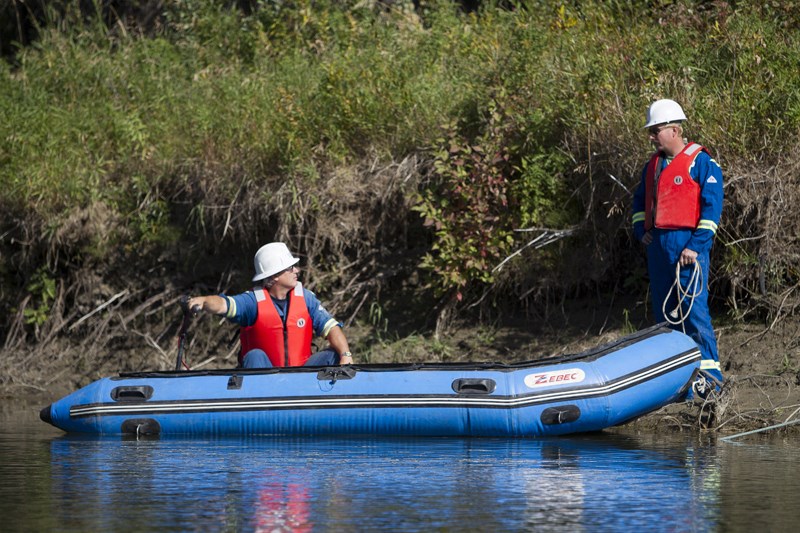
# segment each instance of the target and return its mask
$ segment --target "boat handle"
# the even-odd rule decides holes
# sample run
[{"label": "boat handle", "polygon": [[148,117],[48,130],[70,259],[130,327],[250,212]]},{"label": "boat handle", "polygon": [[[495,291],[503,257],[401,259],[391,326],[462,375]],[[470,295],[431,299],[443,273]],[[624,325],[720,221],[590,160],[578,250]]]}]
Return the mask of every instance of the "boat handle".
[{"label": "boat handle", "polygon": [[140,386],[121,386],[114,388],[111,392],[111,398],[115,401],[145,401],[152,397],[154,391],[153,387],[146,385]]},{"label": "boat handle", "polygon": [[486,378],[460,378],[453,381],[452,386],[453,390],[457,393],[464,394],[490,394],[496,389],[496,383],[494,380]]}]

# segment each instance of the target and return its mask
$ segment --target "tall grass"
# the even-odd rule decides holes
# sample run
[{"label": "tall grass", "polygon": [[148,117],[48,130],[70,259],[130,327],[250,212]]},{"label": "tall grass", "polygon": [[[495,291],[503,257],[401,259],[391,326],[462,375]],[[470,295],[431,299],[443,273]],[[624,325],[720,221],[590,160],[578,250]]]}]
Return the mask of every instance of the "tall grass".
[{"label": "tall grass", "polygon": [[[412,256],[414,265],[425,264],[435,276],[429,282],[445,289],[471,287],[477,294],[494,285],[524,297],[547,285],[565,290],[590,284],[617,285],[639,259],[627,235],[629,195],[649,149],[641,128],[648,102],[665,96],[681,101],[689,118],[688,135],[711,147],[732,185],[718,254],[727,272],[752,294],[759,274],[752,266],[767,242],[742,241],[776,219],[768,205],[754,213],[749,203],[758,197],[759,183],[744,178],[790,165],[800,123],[799,30],[784,23],[791,1],[768,8],[742,3],[616,1],[571,3],[530,2],[514,10],[487,5],[468,15],[449,2],[424,2],[420,11],[355,3],[298,1],[287,7],[267,2],[249,15],[221,3],[186,0],[169,4],[152,33],[69,14],[40,29],[38,41],[18,51],[13,62],[0,64],[0,205],[6,214],[0,227],[4,309],[12,315],[22,287],[44,266],[54,277],[150,249],[157,255],[178,242],[226,240],[245,255],[261,241],[282,237],[318,261],[320,286],[345,287],[340,269],[349,260],[366,261],[366,249],[385,249],[383,257]],[[461,233],[445,235],[422,229],[423,221],[411,209],[429,201],[443,218],[459,215],[439,190],[443,174],[430,169],[445,136],[467,147],[480,139],[509,157],[503,171],[510,200],[502,222],[503,242],[485,250],[479,270],[470,271]],[[533,226],[576,230],[571,238],[544,251],[527,251],[495,277],[484,272],[530,241],[531,234],[513,231]],[[387,181],[368,180],[412,155],[423,161],[386,196]],[[789,256],[773,248],[770,263],[777,290],[797,281]],[[81,213],[97,213],[91,232],[79,239],[70,236]],[[784,226],[797,227],[796,216],[784,212]],[[347,222],[349,229],[335,242],[331,235]],[[383,221],[382,231],[369,230],[375,219]],[[493,115],[500,100],[502,117]]]}]

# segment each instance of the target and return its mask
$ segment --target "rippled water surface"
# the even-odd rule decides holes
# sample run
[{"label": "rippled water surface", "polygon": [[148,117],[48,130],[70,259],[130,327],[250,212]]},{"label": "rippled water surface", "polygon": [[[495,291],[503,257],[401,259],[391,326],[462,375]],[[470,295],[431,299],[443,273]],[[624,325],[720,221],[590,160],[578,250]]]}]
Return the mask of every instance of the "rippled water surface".
[{"label": "rippled water surface", "polygon": [[14,531],[364,531],[377,529],[395,531],[633,531],[794,531],[800,516],[800,443],[794,438],[743,438],[731,443],[688,436],[597,434],[577,437],[541,440],[477,439],[303,439],[267,438],[125,440],[68,436],[38,420],[39,405],[5,404],[0,414],[0,529]]}]

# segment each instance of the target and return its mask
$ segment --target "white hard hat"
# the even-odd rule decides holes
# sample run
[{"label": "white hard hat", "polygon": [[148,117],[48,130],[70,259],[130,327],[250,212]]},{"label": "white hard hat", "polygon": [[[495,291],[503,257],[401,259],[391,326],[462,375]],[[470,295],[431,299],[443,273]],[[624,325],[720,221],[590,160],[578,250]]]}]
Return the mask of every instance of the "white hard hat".
[{"label": "white hard hat", "polygon": [[255,276],[251,279],[254,282],[270,277],[283,271],[299,262],[299,258],[293,257],[287,246],[281,242],[273,242],[263,246],[256,252],[254,260],[255,270]]},{"label": "white hard hat", "polygon": [[652,103],[649,108],[647,114],[647,124],[643,127],[648,128],[655,125],[670,123],[681,122],[687,119],[680,105],[675,101],[668,99],[661,99]]}]

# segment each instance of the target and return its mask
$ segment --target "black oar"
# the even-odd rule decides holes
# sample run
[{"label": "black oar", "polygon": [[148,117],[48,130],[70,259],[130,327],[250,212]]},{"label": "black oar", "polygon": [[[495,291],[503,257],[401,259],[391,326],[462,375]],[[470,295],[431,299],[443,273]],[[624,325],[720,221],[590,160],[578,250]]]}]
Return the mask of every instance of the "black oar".
[{"label": "black oar", "polygon": [[188,366],[183,363],[183,349],[187,330],[190,322],[193,315],[197,314],[198,309],[192,309],[190,310],[188,305],[189,299],[189,295],[183,295],[180,300],[180,305],[183,311],[183,321],[178,335],[179,339],[179,343],[175,371],[181,370],[182,363],[188,370]]}]

